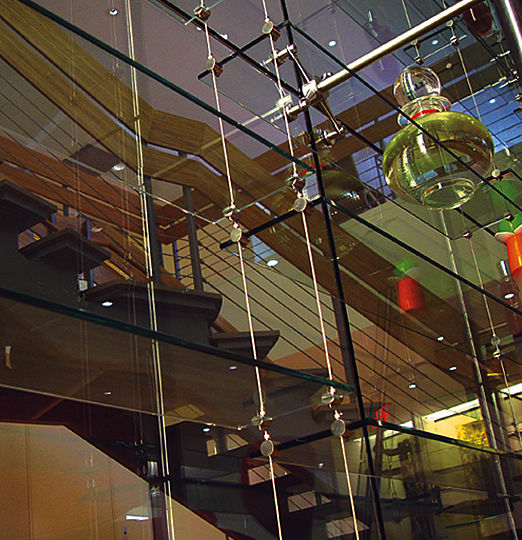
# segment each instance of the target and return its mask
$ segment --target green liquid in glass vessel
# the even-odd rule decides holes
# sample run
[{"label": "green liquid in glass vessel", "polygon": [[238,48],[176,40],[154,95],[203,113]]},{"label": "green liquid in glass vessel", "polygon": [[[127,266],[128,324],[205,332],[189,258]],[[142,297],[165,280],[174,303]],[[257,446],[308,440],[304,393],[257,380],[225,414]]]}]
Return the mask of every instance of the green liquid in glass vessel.
[{"label": "green liquid in glass vessel", "polygon": [[428,135],[412,124],[408,124],[391,140],[384,153],[383,162],[383,171],[388,183],[397,196],[407,201],[421,204],[434,209],[450,209],[458,207],[468,201],[473,195],[480,178],[467,168],[464,162],[480,175],[487,175],[491,167],[494,150],[493,140],[487,128],[477,119],[466,114],[450,111],[449,101],[440,95],[440,84],[436,75],[430,69],[420,66],[411,66],[402,72],[394,86],[394,93],[403,111],[413,118],[422,128],[441,143],[463,162],[461,163],[438,144]]}]

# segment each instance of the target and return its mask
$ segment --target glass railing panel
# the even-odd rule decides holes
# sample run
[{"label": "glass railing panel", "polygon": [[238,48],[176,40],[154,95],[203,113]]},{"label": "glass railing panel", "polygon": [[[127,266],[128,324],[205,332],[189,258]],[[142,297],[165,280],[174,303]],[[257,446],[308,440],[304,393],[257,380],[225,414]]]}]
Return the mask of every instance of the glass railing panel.
[{"label": "glass railing panel", "polygon": [[[422,513],[413,504],[409,504],[410,522],[413,535],[424,527],[423,520],[432,520],[431,525],[440,534],[445,530],[456,537],[463,538],[475,530],[478,537],[498,532],[508,533],[514,520],[513,510],[517,508],[517,499],[520,488],[518,480],[520,465],[519,456],[489,452],[477,444],[464,444],[452,441],[435,440],[420,434],[400,433],[391,429],[374,427],[375,439],[374,456],[382,470],[381,498],[399,493],[404,503],[416,501],[438,508],[430,516]],[[470,431],[475,430],[474,423],[466,424]]]},{"label": "glass railing panel", "polygon": [[[157,489],[172,482],[172,496],[184,506],[196,512],[214,527],[262,538],[272,530],[275,510],[269,469],[257,453],[265,435],[256,425],[260,402],[255,369],[251,358],[200,344],[191,344],[185,340],[116,322],[88,312],[86,305],[79,311],[4,290],[4,333],[6,366],[1,377],[2,397],[6,404],[2,418],[8,422],[53,424],[66,431],[70,430],[101,450],[103,459],[108,455],[141,477],[151,499],[131,505],[128,497],[126,514],[141,516],[143,521],[164,516],[165,504]],[[290,440],[315,434],[325,392],[334,385],[349,403],[352,388],[317,376],[315,372],[296,372],[268,363],[258,362],[263,404],[268,418],[266,426],[274,440]],[[112,479],[104,471],[106,466],[95,457],[89,463],[87,473],[93,505],[103,501],[104,485]],[[160,464],[163,454],[168,460],[170,473],[167,478],[161,476],[163,468]],[[173,529],[182,531],[187,518],[179,515]],[[165,424],[166,454],[161,443],[161,424]],[[185,312],[182,316],[186,326],[198,326]],[[117,498],[119,484],[107,487]],[[286,474],[277,465],[274,472],[278,478]],[[119,309],[117,301],[102,310]],[[36,514],[43,511],[39,502],[34,501]],[[140,492],[130,485],[132,497],[136,498]],[[118,520],[141,520],[118,515]],[[175,514],[184,510],[175,503]]]},{"label": "glass railing panel", "polygon": [[[345,232],[359,239],[378,256],[392,265],[389,269],[389,285],[387,297],[392,303],[388,305],[388,318],[393,319],[394,308],[401,321],[397,326],[405,332],[401,337],[390,324],[389,332],[406,346],[407,358],[413,359],[412,352],[419,354],[419,380],[412,380],[407,386],[414,394],[422,388],[422,379],[433,399],[425,396],[423,402],[436,407],[429,413],[421,413],[429,420],[439,420],[445,414],[435,409],[445,401],[440,392],[447,384],[449,401],[456,403],[448,408],[464,403],[469,411],[479,406],[466,396],[465,388],[472,389],[478,373],[488,382],[486,393],[499,391],[507,397],[511,420],[507,423],[517,423],[518,407],[507,389],[517,384],[520,372],[516,343],[518,311],[499,291],[510,283],[499,283],[494,266],[495,260],[482,246],[488,244],[492,252],[498,251],[498,243],[484,232],[455,242],[448,239],[437,242],[431,235],[422,233],[417,234],[401,220],[394,223],[381,212],[380,227],[370,229],[369,222],[353,219],[340,225]],[[398,237],[409,237],[408,245],[419,250],[416,254],[398,243],[395,234],[396,228],[403,230]],[[422,352],[421,341],[429,336],[433,332],[430,345]],[[424,330],[413,331],[418,322],[423,325]],[[430,374],[430,362],[437,371]],[[443,320],[452,320],[450,328]],[[455,388],[450,378],[459,383]],[[446,317],[440,314],[448,309]],[[474,336],[471,348],[470,335]],[[459,379],[462,374],[467,379]],[[398,308],[392,307],[395,301]]]},{"label": "glass railing panel", "polygon": [[[425,327],[421,333],[410,317],[393,311],[392,303],[397,301],[397,279],[389,261],[383,257],[380,264],[371,264],[371,257],[380,257],[377,242],[372,248],[361,238],[338,227],[334,228],[338,260],[340,264],[340,279],[344,289],[345,304],[338,302],[339,294],[326,230],[320,223],[323,217],[315,200],[306,211],[306,216],[328,350],[328,361],[325,354],[308,254],[301,214],[294,215],[280,223],[276,223],[248,237],[247,251],[250,255],[246,262],[254,286],[260,290],[251,299],[261,321],[278,321],[271,327],[279,329],[281,337],[270,356],[279,363],[303,369],[327,369],[329,361],[335,378],[352,383],[354,377],[350,350],[339,345],[347,336],[341,337],[342,306],[347,306],[355,358],[363,396],[365,417],[388,420],[411,425],[413,411],[431,422],[430,429],[439,429],[442,424],[438,422],[441,418],[460,416],[474,419],[478,413],[478,404],[447,411],[469,400],[464,380],[453,376],[458,358],[466,367],[466,378],[473,375],[472,365],[466,354],[467,342],[451,343],[448,336],[441,341]],[[422,341],[425,352],[436,355],[440,362],[450,362],[448,351],[456,357],[443,371],[438,367],[434,373],[417,348]],[[358,418],[358,411],[354,403],[348,413],[351,421]],[[235,247],[225,242],[227,257],[234,256]]]},{"label": "glass railing panel", "polygon": [[[369,173],[367,159],[379,159],[381,152],[399,127],[392,117],[391,87],[378,83],[373,72],[381,61],[361,73],[362,79],[348,81],[330,91],[328,101],[334,113],[351,128],[360,129],[367,142],[354,136],[342,138],[331,150],[319,150],[330,163],[337,162],[339,168],[359,178],[363,184],[357,191],[368,190],[376,195],[377,200],[393,196],[387,187],[381,186],[377,175]],[[499,47],[491,35],[486,45],[463,33],[459,46],[467,63],[466,69],[471,75],[470,85],[473,89],[473,99],[469,97],[469,89],[460,78],[464,74],[458,53],[443,46],[441,56],[430,57],[429,63],[441,77],[447,93],[456,104],[455,110],[480,117],[492,131],[497,152],[495,166],[506,161],[504,154],[507,148],[507,169],[516,167],[517,141],[511,134],[505,136],[512,129],[507,111],[515,94],[498,80],[498,71],[492,66],[483,71],[482,66],[490,60],[492,47]],[[324,32],[319,39],[317,29],[326,27],[320,21],[332,16],[328,10],[318,9],[301,28],[294,29],[294,38],[302,63],[309,64],[311,72],[315,75],[338,71],[349,63],[350,55],[324,43]],[[475,177],[478,187],[474,198],[448,221],[448,235],[456,237],[467,231],[486,226],[502,217],[491,201],[496,198],[505,199],[497,192],[498,184],[488,184],[490,171],[486,171],[487,182],[481,184],[481,178]],[[264,85],[262,74],[250,69],[239,57],[234,57],[228,64],[229,70],[218,83],[220,90],[258,116],[269,118],[266,113],[273,105],[256,103],[254,98],[246,95],[246,87]],[[432,212],[423,207],[399,199],[394,201],[409,212],[440,230],[440,224]],[[332,129],[331,125],[312,107],[310,111],[313,125],[319,129]],[[290,125],[291,133],[297,138],[306,128],[302,115]],[[403,56],[403,66],[412,63],[416,55],[414,47],[406,47]],[[389,86],[403,67],[395,60],[399,66],[389,81]],[[253,82],[240,87],[233,82],[239,79]],[[383,89],[385,99],[372,93]],[[252,47],[252,51],[267,45],[261,42]],[[355,158],[356,151],[365,149],[364,154]],[[359,28],[366,36],[370,36],[370,30]],[[430,41],[438,41],[436,32]],[[371,168],[380,168],[378,164],[372,163]],[[287,68],[285,63],[281,68],[281,73]],[[368,146],[368,140],[378,147]],[[340,9],[341,17],[347,18]],[[499,109],[501,101],[505,106]]]},{"label": "glass railing panel", "polygon": [[[157,398],[156,377],[161,369],[164,398],[164,413],[176,421],[196,418],[203,423],[239,427],[249,424],[256,411],[254,392],[256,378],[250,357],[173,337],[166,333],[155,334],[145,328],[114,320],[95,314],[107,310],[119,310],[118,301],[97,311],[94,302],[85,302],[81,310],[53,304],[3,289],[5,360],[2,381],[4,387],[16,389],[154,414],[164,414],[158,409]],[[288,372],[301,378],[305,388],[309,382],[318,389],[328,384],[326,379],[274,366],[275,373]],[[273,418],[303,406],[312,407],[307,399],[293,404],[275,399],[272,413]],[[277,389],[276,393],[284,393],[285,377],[267,376],[267,384]],[[192,328],[199,323],[185,312],[180,323]],[[203,375],[212,366],[211,356],[216,353],[219,373]],[[222,406],[210,405],[218,395],[231,402]],[[217,301],[211,294],[201,294],[199,299]],[[189,390],[197,382],[197,394]],[[155,335],[165,343],[154,342]]]},{"label": "glass railing panel", "polygon": [[134,535],[146,539],[154,538],[149,484],[123,465],[66,427],[57,425],[6,423],[0,423],[1,453],[3,462],[2,489],[7,490],[7,485],[11,486],[8,505],[0,511],[3,521],[3,534],[13,538],[29,537],[36,535],[62,539],[78,536],[97,535],[108,538],[116,534],[126,536]]},{"label": "glass railing panel", "polygon": [[[360,531],[366,530],[370,537],[377,537],[372,515],[372,502],[369,496],[372,483],[378,491],[380,508],[387,533],[393,537],[416,538],[420,535],[445,536],[456,538],[484,537],[493,533],[510,534],[519,491],[518,478],[520,462],[517,456],[499,455],[476,446],[446,439],[436,440],[418,432],[413,433],[406,429],[396,431],[390,423],[385,427],[369,426],[369,439],[372,461],[371,470],[366,452],[362,428],[349,429],[343,437],[346,459],[344,461],[340,439],[326,432],[316,439],[282,443],[278,448],[277,463],[303,476],[308,476],[311,496],[308,502],[309,513],[314,515],[316,526],[334,526],[335,505],[347,505],[345,522],[353,520],[350,500],[354,500],[356,517]],[[346,481],[350,477],[351,495]],[[306,504],[304,496],[299,502]],[[373,468],[375,477],[369,473]]]}]

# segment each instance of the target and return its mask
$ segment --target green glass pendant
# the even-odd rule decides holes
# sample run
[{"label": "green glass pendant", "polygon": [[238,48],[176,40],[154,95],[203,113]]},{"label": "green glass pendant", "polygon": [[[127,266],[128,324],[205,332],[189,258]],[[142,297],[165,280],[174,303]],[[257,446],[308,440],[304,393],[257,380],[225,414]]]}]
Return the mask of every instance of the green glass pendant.
[{"label": "green glass pendant", "polygon": [[[411,123],[407,123],[388,144],[383,157],[383,171],[387,181],[394,193],[403,200],[424,205],[433,209],[452,209],[460,206],[471,198],[480,179],[439,145],[428,135]],[[400,74],[394,86],[394,95],[403,112],[412,118],[427,132],[480,175],[487,175],[491,167],[494,150],[493,140],[487,128],[477,119],[469,115],[452,111],[450,101],[440,95],[441,85],[437,76],[431,69],[417,65],[407,68]],[[408,122],[399,114],[399,124]]]}]

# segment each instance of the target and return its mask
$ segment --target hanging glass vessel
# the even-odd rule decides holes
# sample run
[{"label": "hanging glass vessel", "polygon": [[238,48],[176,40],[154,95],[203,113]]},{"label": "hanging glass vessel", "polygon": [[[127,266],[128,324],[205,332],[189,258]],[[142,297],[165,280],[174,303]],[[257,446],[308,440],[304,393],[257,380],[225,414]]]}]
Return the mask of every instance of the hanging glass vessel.
[{"label": "hanging glass vessel", "polygon": [[441,85],[437,75],[430,69],[416,64],[405,69],[399,76],[394,86],[394,95],[402,110],[422,127],[426,133],[399,115],[399,124],[405,125],[388,144],[383,157],[383,170],[388,183],[397,196],[407,201],[421,204],[434,209],[452,209],[464,204],[472,197],[479,178],[432,139],[430,135],[439,141],[463,162],[481,175],[487,175],[491,167],[494,150],[493,140],[488,130],[480,121],[469,115],[452,111],[450,101],[440,95]]}]

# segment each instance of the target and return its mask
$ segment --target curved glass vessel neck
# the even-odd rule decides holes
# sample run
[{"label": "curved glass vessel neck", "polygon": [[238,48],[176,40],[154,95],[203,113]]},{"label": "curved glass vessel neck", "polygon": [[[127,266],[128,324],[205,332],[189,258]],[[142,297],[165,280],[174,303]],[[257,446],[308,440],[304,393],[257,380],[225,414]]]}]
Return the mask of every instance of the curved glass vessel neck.
[{"label": "curved glass vessel neck", "polygon": [[[407,115],[414,120],[427,114],[447,111],[451,110],[451,102],[445,97],[438,95],[432,95],[430,96],[424,96],[413,100],[404,105],[401,110]],[[398,123],[403,127],[409,124],[409,120],[400,113],[398,116]]]}]

